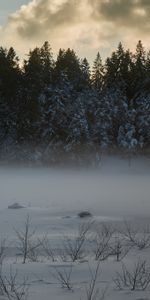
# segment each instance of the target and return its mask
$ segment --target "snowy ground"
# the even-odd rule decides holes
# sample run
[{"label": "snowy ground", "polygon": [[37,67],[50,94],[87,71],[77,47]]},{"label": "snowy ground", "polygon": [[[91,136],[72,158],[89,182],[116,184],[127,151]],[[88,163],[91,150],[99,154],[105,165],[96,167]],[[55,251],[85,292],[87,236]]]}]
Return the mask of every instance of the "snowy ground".
[{"label": "snowy ground", "polygon": [[[83,299],[87,300],[86,290],[89,286],[91,278],[90,268],[94,271],[97,265],[92,251],[93,247],[87,246],[88,251],[83,259],[79,259],[75,262],[71,262],[68,257],[65,262],[58,255],[59,250],[63,247],[64,240],[66,236],[74,236],[78,229],[81,221],[77,216],[77,213],[83,210],[89,210],[93,215],[94,224],[105,224],[113,228],[118,232],[124,227],[124,219],[132,223],[132,229],[137,228],[139,237],[144,236],[142,231],[150,225],[150,158],[137,158],[132,160],[130,168],[127,160],[122,159],[106,157],[102,159],[101,168],[97,170],[62,170],[18,168],[1,168],[0,173],[0,234],[1,240],[5,238],[7,247],[1,273],[8,278],[10,274],[10,265],[12,274],[18,269],[17,283],[23,282],[24,275],[28,277],[29,290],[28,299],[31,300]],[[141,251],[135,244],[121,262],[117,262],[115,256],[111,255],[105,260],[101,262],[98,276],[96,286],[99,290],[100,296],[105,289],[105,300],[131,300],[146,300],[150,299],[150,285],[143,291],[137,290],[133,291],[129,288],[124,287],[122,290],[117,290],[113,280],[117,271],[121,272],[121,267],[123,262],[131,271],[138,259],[145,260],[148,268],[150,267],[150,244]],[[56,254],[55,262],[43,256],[43,253],[39,249],[39,255],[36,262],[27,259],[26,264],[22,264],[22,258],[20,255],[20,251],[17,247],[18,243],[15,230],[19,231],[24,229],[24,223],[27,215],[29,215],[33,226],[36,230],[34,239],[41,239],[45,233],[47,233],[50,244]],[[58,281],[53,275],[57,273],[56,269],[64,271],[69,270],[71,264],[72,268],[71,281],[73,290],[63,289]],[[15,210],[6,208],[14,202],[24,205],[26,208]],[[8,299],[8,298],[1,294],[0,299]],[[95,233],[92,228],[90,236]],[[146,230],[146,235],[148,238],[149,234]],[[112,236],[110,241],[114,240],[114,236]]]}]

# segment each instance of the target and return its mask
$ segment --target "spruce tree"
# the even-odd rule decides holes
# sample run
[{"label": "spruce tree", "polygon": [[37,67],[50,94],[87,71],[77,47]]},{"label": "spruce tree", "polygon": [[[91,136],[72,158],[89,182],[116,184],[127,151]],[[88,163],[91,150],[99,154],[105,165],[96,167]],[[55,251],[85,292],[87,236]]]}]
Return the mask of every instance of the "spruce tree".
[{"label": "spruce tree", "polygon": [[61,49],[60,48],[59,53],[56,62],[55,71],[54,69],[55,74],[56,82],[60,82],[61,76],[61,74],[63,74],[67,77],[69,81],[73,86],[76,90],[80,89],[80,84],[81,74],[80,63],[79,59],[74,51],[69,48],[66,51]]},{"label": "spruce tree", "polygon": [[80,84],[83,90],[84,89],[90,88],[91,84],[90,77],[91,73],[90,75],[90,66],[86,58],[84,58],[81,62],[81,67],[80,65],[81,71],[81,80]]},{"label": "spruce tree", "polygon": [[102,60],[99,52],[98,52],[95,60],[93,65],[92,76],[92,84],[94,88],[98,91],[101,91],[103,86],[104,69],[102,62]]},{"label": "spruce tree", "polygon": [[42,78],[45,87],[49,86],[51,83],[52,85],[53,77],[54,63],[52,51],[50,45],[48,41],[46,41],[43,45],[40,50],[40,57],[42,65]]},{"label": "spruce tree", "polygon": [[139,41],[137,45],[135,54],[133,56],[132,70],[131,71],[133,80],[132,83],[133,101],[134,106],[136,107],[136,99],[138,92],[139,94],[145,81],[146,69],[146,53],[141,41]]}]

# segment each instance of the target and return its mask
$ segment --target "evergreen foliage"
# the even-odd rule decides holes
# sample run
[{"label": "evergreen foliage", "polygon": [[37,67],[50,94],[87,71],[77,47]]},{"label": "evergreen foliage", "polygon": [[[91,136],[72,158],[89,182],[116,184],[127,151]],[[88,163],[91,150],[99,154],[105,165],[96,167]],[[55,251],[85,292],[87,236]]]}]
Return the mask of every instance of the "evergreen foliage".
[{"label": "evergreen foliage", "polygon": [[69,48],[66,50],[60,48],[56,61],[54,60],[51,48],[47,40],[41,48],[37,47],[29,52],[27,59],[20,65],[19,60],[13,48],[7,49],[0,47],[0,158],[2,159],[9,154],[12,159],[28,157],[33,153],[37,153],[43,159],[47,159],[51,160],[54,154],[68,155],[79,153],[83,148],[90,152],[100,153],[105,149],[120,149],[121,151],[134,152],[140,149],[149,149],[150,143],[150,51],[146,51],[141,41],[138,42],[134,53],[124,49],[123,45],[119,43],[118,47],[103,64],[99,51],[96,56],[92,70],[86,58],[80,60],[74,51]]}]

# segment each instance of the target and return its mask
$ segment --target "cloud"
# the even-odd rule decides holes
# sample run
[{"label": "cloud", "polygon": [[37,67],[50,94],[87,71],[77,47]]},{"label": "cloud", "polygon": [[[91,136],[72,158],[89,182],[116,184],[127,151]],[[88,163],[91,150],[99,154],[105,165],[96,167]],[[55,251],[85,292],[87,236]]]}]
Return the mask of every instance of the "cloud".
[{"label": "cloud", "polygon": [[150,27],[150,0],[32,0],[29,4],[21,6],[19,10],[9,16],[7,23],[5,27],[0,28],[0,38],[6,46],[13,45],[18,50],[19,54],[28,52],[29,48],[35,47],[37,45],[41,45],[45,40],[49,40],[55,53],[61,46],[62,48],[73,47],[81,56],[85,55],[89,58],[94,58],[96,51],[100,50],[103,56],[107,55],[120,41],[124,42],[126,46],[132,48],[133,43],[135,44],[139,39],[143,40],[144,44],[148,45],[150,41],[149,33]]},{"label": "cloud", "polygon": [[71,23],[72,24],[78,20],[78,9],[76,0],[66,1],[53,1],[45,0],[37,1],[33,0],[29,5],[24,6],[17,12],[9,17],[9,24],[16,27],[16,31],[21,38],[34,39],[44,34],[46,35],[52,31],[55,30],[61,26],[66,26]]},{"label": "cloud", "polygon": [[[94,1],[93,10],[93,17],[97,19],[98,20],[105,20],[123,28],[124,27],[125,29],[129,28],[133,30],[137,30],[138,32],[142,32],[149,31],[150,29],[150,1],[148,0],[104,0],[98,1],[100,0],[96,0]],[[93,4],[92,0],[90,0],[91,5]]]}]

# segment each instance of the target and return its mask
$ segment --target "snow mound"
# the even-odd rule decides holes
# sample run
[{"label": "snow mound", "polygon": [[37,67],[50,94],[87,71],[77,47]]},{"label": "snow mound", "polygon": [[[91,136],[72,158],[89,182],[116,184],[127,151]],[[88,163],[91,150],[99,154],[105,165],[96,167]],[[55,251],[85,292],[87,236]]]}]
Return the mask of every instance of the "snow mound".
[{"label": "snow mound", "polygon": [[88,211],[83,211],[79,213],[78,212],[78,217],[83,218],[92,217],[92,214]]},{"label": "snow mound", "polygon": [[25,207],[23,206],[18,203],[14,203],[14,204],[8,206],[8,209],[20,209]]}]

